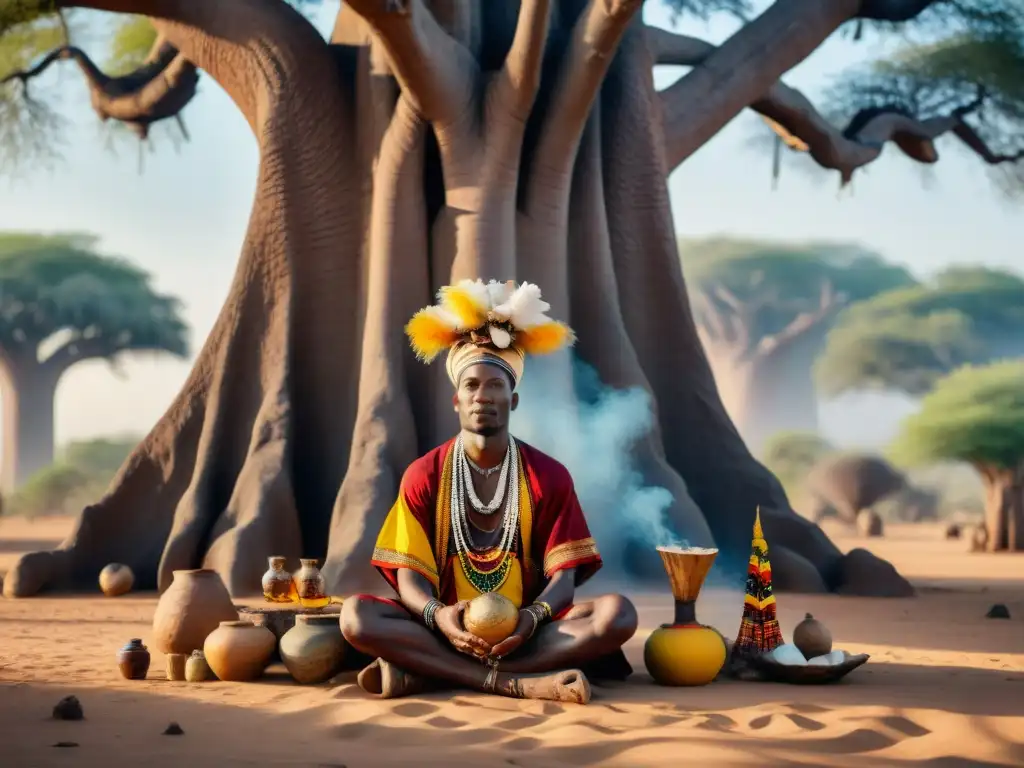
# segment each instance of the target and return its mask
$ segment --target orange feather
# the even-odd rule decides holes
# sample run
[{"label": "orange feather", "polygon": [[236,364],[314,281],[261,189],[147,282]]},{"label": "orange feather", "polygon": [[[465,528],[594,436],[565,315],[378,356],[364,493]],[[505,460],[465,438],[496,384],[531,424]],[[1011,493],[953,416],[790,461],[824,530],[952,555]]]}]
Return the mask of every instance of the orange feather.
[{"label": "orange feather", "polygon": [[405,331],[410,340],[411,346],[418,358],[426,362],[431,361],[458,341],[461,335],[457,329],[452,327],[438,311],[438,307],[429,307],[416,313],[405,326]]},{"label": "orange feather", "polygon": [[564,346],[571,346],[575,341],[575,336],[572,330],[562,322],[552,321],[547,323],[543,323],[525,330],[517,330],[515,336],[515,344],[526,354],[540,355],[549,354],[556,351]]}]

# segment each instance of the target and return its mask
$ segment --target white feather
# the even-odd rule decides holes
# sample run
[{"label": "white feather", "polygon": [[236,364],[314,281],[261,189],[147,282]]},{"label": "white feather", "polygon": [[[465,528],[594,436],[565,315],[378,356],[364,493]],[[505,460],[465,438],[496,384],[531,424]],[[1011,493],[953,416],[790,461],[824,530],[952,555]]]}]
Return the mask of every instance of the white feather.
[{"label": "white feather", "polygon": [[[486,285],[489,298],[488,308],[492,310],[505,302],[511,294],[511,290],[505,283],[492,280]],[[495,318],[501,321],[507,321],[507,317]]]},{"label": "white feather", "polygon": [[460,321],[458,317],[442,306],[438,305],[432,305],[427,307],[423,310],[425,314],[433,315],[448,327],[454,331],[460,329]]},{"label": "white feather", "polygon": [[495,309],[495,314],[501,313],[507,315],[512,325],[518,329],[528,329],[551,320],[545,314],[550,308],[550,304],[542,300],[540,290],[537,285],[525,282],[518,287],[501,307]]},{"label": "white feather", "polygon": [[489,328],[489,336],[494,345],[500,349],[507,349],[510,345],[512,340],[510,334],[504,329],[498,326],[490,325]]}]

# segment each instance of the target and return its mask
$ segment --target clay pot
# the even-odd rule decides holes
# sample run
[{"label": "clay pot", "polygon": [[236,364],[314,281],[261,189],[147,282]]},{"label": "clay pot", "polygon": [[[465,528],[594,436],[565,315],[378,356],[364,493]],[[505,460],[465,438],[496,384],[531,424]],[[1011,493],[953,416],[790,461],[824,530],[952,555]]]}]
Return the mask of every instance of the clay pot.
[{"label": "clay pot", "polygon": [[135,638],[119,650],[117,657],[120,670],[125,679],[141,680],[146,678],[150,664],[151,658],[149,651],[142,643],[141,639]]},{"label": "clay pot", "polygon": [[166,676],[169,681],[181,681],[185,680],[185,671],[188,655],[186,654],[172,653],[165,656],[166,664]]},{"label": "clay pot", "polygon": [[344,658],[345,642],[340,630],[338,616],[330,614],[323,615],[299,614],[294,627],[284,634],[279,643],[280,656],[292,677],[301,684],[311,684],[325,681],[340,671]]},{"label": "clay pot", "polygon": [[695,604],[705,579],[718,553],[717,549],[682,549],[657,547],[668,576],[675,603],[675,616],[672,624],[665,624],[654,630],[644,644],[644,664],[656,683],[667,686],[700,686],[713,682],[724,666],[730,650],[724,637],[714,628],[700,624],[695,617]]},{"label": "clay pot", "polygon": [[255,679],[261,675],[269,662],[276,644],[274,636],[267,628],[254,626],[251,622],[234,620],[222,622],[206,639],[204,645],[204,654],[211,670],[222,681],[247,681]]},{"label": "clay pot", "polygon": [[227,590],[218,574],[210,569],[174,570],[172,583],[160,598],[154,614],[152,642],[161,653],[190,653],[194,650],[203,648],[205,639],[221,622],[237,620],[238,615]]},{"label": "clay pot", "polygon": [[187,660],[185,666],[185,680],[189,682],[202,682],[207,680],[213,675],[207,662],[203,651],[196,649]]},{"label": "clay pot", "polygon": [[99,585],[105,596],[112,597],[121,595],[130,591],[134,583],[134,574],[129,566],[118,563],[110,563],[102,569],[99,575]]},{"label": "clay pot", "polygon": [[804,620],[795,627],[793,633],[793,643],[806,659],[828,655],[832,650],[833,639],[830,632],[824,624],[814,618],[812,614],[807,613]]}]

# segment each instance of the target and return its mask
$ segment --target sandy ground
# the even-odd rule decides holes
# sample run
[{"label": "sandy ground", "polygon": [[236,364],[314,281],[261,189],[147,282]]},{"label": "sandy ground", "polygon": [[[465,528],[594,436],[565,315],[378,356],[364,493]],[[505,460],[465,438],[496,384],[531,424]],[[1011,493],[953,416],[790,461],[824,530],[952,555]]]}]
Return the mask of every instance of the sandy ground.
[{"label": "sandy ground", "polygon": [[[870,662],[837,685],[817,687],[726,681],[695,689],[668,689],[654,686],[642,667],[642,644],[650,630],[671,616],[669,595],[632,594],[641,611],[641,629],[627,650],[637,672],[629,682],[595,689],[594,701],[587,707],[502,699],[474,694],[436,694],[386,703],[363,695],[347,674],[318,687],[294,685],[281,666],[271,666],[265,678],[253,683],[173,683],[164,679],[164,658],[154,651],[149,680],[133,683],[119,677],[114,654],[130,637],[148,637],[156,595],[49,597],[27,600],[0,600],[0,765],[21,768],[40,766],[204,766],[208,765],[383,766],[661,766],[708,763],[720,766],[899,766],[1024,765],[1024,556],[966,555],[960,543],[942,541],[936,527],[891,528],[886,538],[869,546],[892,561],[921,588],[916,599],[885,600],[779,595],[780,619],[786,637],[807,610],[830,626],[838,648],[873,654]],[[27,523],[0,518],[0,572],[23,550],[59,542],[68,526],[66,519]],[[740,593],[708,587],[698,603],[698,617],[732,636],[739,625]],[[68,693],[79,696],[86,720],[65,723],[50,719],[52,705]],[[1010,607],[1011,621],[986,619],[984,613],[997,601]],[[868,544],[832,531],[844,549]],[[183,736],[161,735],[170,720],[183,726]]]}]

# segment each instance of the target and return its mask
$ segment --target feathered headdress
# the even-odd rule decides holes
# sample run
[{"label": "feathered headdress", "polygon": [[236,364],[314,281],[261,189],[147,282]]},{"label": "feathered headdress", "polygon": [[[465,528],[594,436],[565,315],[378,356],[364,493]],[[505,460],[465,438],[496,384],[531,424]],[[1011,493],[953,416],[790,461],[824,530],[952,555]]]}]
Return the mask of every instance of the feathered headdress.
[{"label": "feathered headdress", "polygon": [[465,279],[454,285],[443,287],[438,293],[438,303],[418,311],[411,319],[405,329],[417,357],[426,362],[434,360],[440,353],[466,343],[492,348],[497,351],[514,350],[521,356],[527,354],[549,354],[575,342],[574,332],[565,324],[551,319],[545,314],[551,306],[542,300],[539,286],[525,282],[517,286],[513,281],[503,282]]}]

